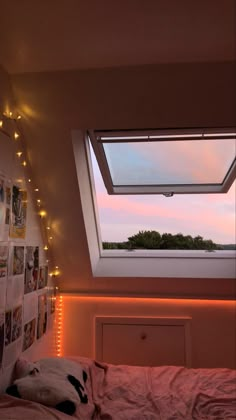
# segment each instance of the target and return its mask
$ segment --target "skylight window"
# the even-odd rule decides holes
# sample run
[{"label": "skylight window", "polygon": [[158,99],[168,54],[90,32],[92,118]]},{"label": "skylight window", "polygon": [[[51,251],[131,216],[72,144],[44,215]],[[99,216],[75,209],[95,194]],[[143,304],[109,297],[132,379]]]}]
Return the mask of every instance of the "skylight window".
[{"label": "skylight window", "polygon": [[100,169],[108,194],[163,194],[170,197],[174,194],[219,193],[224,193],[228,191],[236,176],[236,160],[235,156],[236,146],[236,129],[220,130],[213,129],[211,130],[159,130],[137,131],[90,131],[89,134]]},{"label": "skylight window", "polygon": [[[106,132],[90,131],[90,137],[86,130],[73,130],[72,134],[74,154],[81,201],[90,257],[92,272],[95,277],[146,277],[157,278],[158,288],[162,283],[162,278],[178,278],[184,282],[183,290],[176,282],[175,293],[179,296],[186,291],[184,286],[188,287],[189,282],[185,283],[183,279],[204,279],[204,287],[199,289],[195,294],[203,296],[206,291],[206,283],[209,288],[209,295],[214,296],[214,291],[210,279],[235,279],[235,222],[235,183],[233,183],[233,168],[235,164],[235,131],[221,133],[211,132],[215,138],[234,140],[230,147],[234,156],[228,156],[228,163],[231,167],[223,166],[228,172],[227,176],[232,185],[227,194],[186,194],[184,197],[177,193],[170,201],[162,195],[125,195],[107,195],[97,163],[97,159],[90,148],[89,138],[97,141],[96,135],[101,138],[110,136],[110,132]],[[128,242],[130,236],[134,236],[140,232],[149,231],[159,233],[163,241],[163,236],[174,237],[179,240],[187,236],[188,239],[214,241],[217,246],[212,252],[208,252],[208,248],[165,247],[144,248],[139,246],[135,248],[104,247],[104,241],[115,245]],[[121,134],[112,132],[111,137],[119,137],[114,141],[120,143]],[[126,137],[137,137],[141,133],[127,132]],[[222,282],[222,296],[227,294],[225,287],[225,282]],[[223,170],[220,175],[216,172],[217,177],[225,176]],[[222,169],[222,159],[217,161]],[[221,148],[222,157],[226,150]],[[127,156],[120,156],[122,162]],[[191,284],[193,288],[197,285],[193,281]],[[191,288],[191,296],[195,295]],[[200,135],[196,131],[193,135]]]}]

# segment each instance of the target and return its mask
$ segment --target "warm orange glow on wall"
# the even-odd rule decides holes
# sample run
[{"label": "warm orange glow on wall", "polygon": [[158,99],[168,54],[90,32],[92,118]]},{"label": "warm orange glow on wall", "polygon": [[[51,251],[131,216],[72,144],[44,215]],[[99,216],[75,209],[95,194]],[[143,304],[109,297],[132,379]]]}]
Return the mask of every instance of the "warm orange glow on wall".
[{"label": "warm orange glow on wall", "polygon": [[[60,341],[61,349],[60,354],[64,357],[75,356],[80,355],[85,357],[96,358],[96,349],[95,316],[110,317],[143,318],[163,318],[168,319],[187,318],[191,319],[191,331],[193,351],[192,355],[193,359],[193,367],[220,367],[231,366],[235,369],[235,326],[236,302],[232,300],[225,300],[217,299],[213,300],[205,299],[182,298],[176,299],[174,298],[117,296],[92,294],[66,293],[61,292],[60,296],[63,303],[63,316],[61,316],[61,326]],[[207,342],[207,350],[203,353],[202,348],[206,347]]]},{"label": "warm orange glow on wall", "polygon": [[57,313],[56,314],[57,321],[56,340],[56,353],[57,357],[61,357],[62,355],[62,336],[63,318],[63,297],[60,295],[58,299],[58,301],[56,309]]},{"label": "warm orange glow on wall", "polygon": [[178,305],[189,304],[197,306],[209,306],[213,305],[226,306],[235,306],[236,302],[233,300],[224,300],[216,299],[218,300],[202,299],[182,299],[184,298],[178,299],[173,298],[139,297],[124,297],[102,296],[88,296],[90,295],[84,296],[85,295],[68,294],[60,294],[63,299],[69,300],[94,301],[94,302],[98,301],[122,303],[147,303],[161,303],[165,304]]}]

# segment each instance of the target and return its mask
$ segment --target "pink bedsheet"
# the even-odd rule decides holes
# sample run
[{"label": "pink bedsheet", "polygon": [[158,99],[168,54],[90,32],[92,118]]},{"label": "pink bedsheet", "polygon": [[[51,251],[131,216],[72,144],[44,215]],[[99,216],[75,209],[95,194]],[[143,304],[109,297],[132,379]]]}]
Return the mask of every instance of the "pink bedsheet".
[{"label": "pink bedsheet", "polygon": [[[164,366],[160,367],[143,367],[117,366],[100,363],[84,358],[72,358],[74,360],[82,363],[88,374],[87,389],[89,404],[79,404],[74,418],[85,420],[89,419],[98,420],[217,420],[236,420],[236,371],[225,369],[188,369],[181,367]],[[38,404],[3,395],[0,399],[0,420],[7,420],[36,419],[43,420],[66,420],[72,417]]]},{"label": "pink bedsheet", "polygon": [[128,419],[169,420],[180,419],[191,420],[198,419],[217,420],[236,419],[236,372],[226,369],[188,369],[181,367],[140,367],[114,366],[103,364],[98,364],[92,367],[94,382],[93,386],[96,396],[95,400],[100,413],[98,418],[119,420]]}]

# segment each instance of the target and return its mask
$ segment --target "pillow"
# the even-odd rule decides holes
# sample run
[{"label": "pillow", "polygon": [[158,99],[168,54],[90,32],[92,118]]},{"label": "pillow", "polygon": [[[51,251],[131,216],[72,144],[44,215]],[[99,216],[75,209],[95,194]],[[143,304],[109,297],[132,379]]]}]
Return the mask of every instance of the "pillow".
[{"label": "pillow", "polygon": [[40,403],[57,409],[67,414],[72,415],[75,413],[77,404],[87,404],[88,400],[85,388],[85,383],[87,379],[87,374],[80,364],[64,358],[47,358],[31,363],[23,359],[19,359],[16,363],[15,370],[17,378],[11,386],[7,388],[6,393],[15,397],[21,398]]}]

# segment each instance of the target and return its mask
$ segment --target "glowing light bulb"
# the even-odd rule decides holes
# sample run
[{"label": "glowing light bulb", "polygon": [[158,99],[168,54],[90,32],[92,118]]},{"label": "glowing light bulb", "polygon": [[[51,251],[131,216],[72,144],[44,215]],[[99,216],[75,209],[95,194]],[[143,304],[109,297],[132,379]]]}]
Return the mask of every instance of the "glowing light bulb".
[{"label": "glowing light bulb", "polygon": [[27,166],[27,162],[25,161],[23,161],[22,164],[24,167]]},{"label": "glowing light bulb", "polygon": [[50,226],[47,226],[46,229],[49,230],[50,230]]},{"label": "glowing light bulb", "polygon": [[16,151],[16,155],[20,158],[22,156],[23,152],[22,151],[18,151],[17,153]]},{"label": "glowing light bulb", "polygon": [[31,181],[31,179],[28,179],[29,184]]},{"label": "glowing light bulb", "polygon": [[3,126],[3,122],[4,121],[0,120],[0,128],[4,127]]},{"label": "glowing light bulb", "polygon": [[47,245],[45,245],[43,249],[46,250],[48,250],[49,249]]},{"label": "glowing light bulb", "polygon": [[17,120],[20,120],[22,118],[21,115],[17,115]]},{"label": "glowing light bulb", "polygon": [[49,240],[52,240],[54,238],[51,236],[50,235]]},{"label": "glowing light bulb", "polygon": [[39,214],[42,218],[46,216],[46,214],[47,214],[45,210],[41,210],[39,213]]},{"label": "glowing light bulb", "polygon": [[34,191],[37,192],[40,190],[37,188],[35,188]]},{"label": "glowing light bulb", "polygon": [[19,137],[19,133],[15,132],[14,133],[14,138],[16,141]]}]

